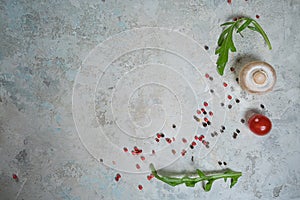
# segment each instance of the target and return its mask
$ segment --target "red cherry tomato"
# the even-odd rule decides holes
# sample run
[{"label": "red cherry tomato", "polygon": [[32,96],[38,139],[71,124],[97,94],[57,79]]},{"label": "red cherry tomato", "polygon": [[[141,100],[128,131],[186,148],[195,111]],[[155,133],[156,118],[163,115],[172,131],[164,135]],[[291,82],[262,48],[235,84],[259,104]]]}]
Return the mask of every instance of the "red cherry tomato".
[{"label": "red cherry tomato", "polygon": [[265,135],[270,132],[271,128],[272,128],[272,124],[270,120],[270,119],[263,115],[259,114],[254,114],[254,115],[250,117],[248,121],[248,125],[251,131],[256,134],[261,136]]}]

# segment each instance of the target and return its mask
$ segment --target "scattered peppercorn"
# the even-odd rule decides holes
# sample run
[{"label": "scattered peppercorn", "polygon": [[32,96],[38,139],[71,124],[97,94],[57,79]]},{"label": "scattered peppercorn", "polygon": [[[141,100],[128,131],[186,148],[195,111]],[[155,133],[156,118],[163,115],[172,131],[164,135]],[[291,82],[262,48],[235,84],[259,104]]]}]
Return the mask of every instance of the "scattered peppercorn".
[{"label": "scattered peppercorn", "polygon": [[260,104],[260,107],[263,109],[266,107],[262,104]]},{"label": "scattered peppercorn", "polygon": [[196,116],[194,114],[193,118],[198,122],[201,120]]},{"label": "scattered peppercorn", "polygon": [[118,181],[120,180],[121,176],[118,172],[115,177],[115,180]]},{"label": "scattered peppercorn", "polygon": [[199,137],[199,141],[202,141],[205,137],[206,136],[202,135]]},{"label": "scattered peppercorn", "polygon": [[240,130],[238,129],[235,130],[237,131],[235,132],[240,133]]},{"label": "scattered peppercorn", "polygon": [[238,99],[234,100],[237,102],[235,103],[240,103],[240,100]]},{"label": "scattered peppercorn", "polygon": [[222,162],[220,161],[217,162],[219,163],[217,164],[222,165]]},{"label": "scattered peppercorn", "polygon": [[224,105],[224,103],[219,104],[223,107]]},{"label": "scattered peppercorn", "polygon": [[232,107],[231,103],[230,105],[229,103],[228,108],[231,109]]},{"label": "scattered peppercorn", "polygon": [[181,153],[182,156],[186,156],[185,155],[187,151],[183,149]]},{"label": "scattered peppercorn", "polygon": [[225,127],[225,126],[222,125],[221,128],[223,130],[227,129]]},{"label": "scattered peppercorn", "polygon": [[217,136],[216,131],[215,131],[211,133],[211,135],[212,137]]},{"label": "scattered peppercorn", "polygon": [[204,122],[202,123],[203,127],[207,127],[207,123]]},{"label": "scattered peppercorn", "polygon": [[245,123],[245,119],[241,119],[241,123]]},{"label": "scattered peppercorn", "polygon": [[209,77],[209,80],[212,81],[213,81],[213,77]]},{"label": "scattered peppercorn", "polygon": [[164,139],[169,143],[171,143],[173,141],[169,138]]},{"label": "scattered peppercorn", "polygon": [[176,125],[174,124],[171,126],[174,128],[176,128]]},{"label": "scattered peppercorn", "polygon": [[147,178],[149,181],[153,178],[155,177],[153,176],[155,175],[151,174],[147,176]]},{"label": "scattered peppercorn", "polygon": [[237,137],[237,133],[234,132],[233,134],[233,138],[236,139]]},{"label": "scattered peppercorn", "polygon": [[223,164],[226,166],[227,164],[224,160]]},{"label": "scattered peppercorn", "polygon": [[205,50],[209,50],[209,48],[206,44],[204,47]]},{"label": "scattered peppercorn", "polygon": [[143,189],[143,186],[142,185],[138,185],[138,189],[141,190]]},{"label": "scattered peppercorn", "polygon": [[209,90],[211,91],[209,92],[214,93],[214,90],[212,89]]},{"label": "scattered peppercorn", "polygon": [[16,174],[12,174],[12,178],[16,181],[18,181],[19,178],[18,177]]}]

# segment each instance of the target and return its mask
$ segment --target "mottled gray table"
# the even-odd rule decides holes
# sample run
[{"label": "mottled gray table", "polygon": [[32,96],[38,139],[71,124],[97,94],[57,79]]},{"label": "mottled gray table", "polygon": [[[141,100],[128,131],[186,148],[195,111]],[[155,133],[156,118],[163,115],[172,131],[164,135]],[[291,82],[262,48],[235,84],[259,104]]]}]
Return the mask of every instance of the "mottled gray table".
[{"label": "mottled gray table", "polygon": [[[144,1],[115,0],[89,1],[74,0],[64,1],[4,1],[0,3],[0,156],[0,199],[192,199],[300,199],[300,138],[299,131],[300,69],[298,65],[299,57],[300,0],[278,1],[232,0],[231,5],[225,0],[199,1],[195,0],[177,1],[160,0]],[[199,167],[206,171],[223,169],[228,167],[244,173],[237,183],[231,190],[228,182],[216,181],[210,192],[204,192],[199,183],[194,189],[183,186],[171,187],[154,179],[147,181],[147,174],[136,174],[120,172],[103,165],[90,154],[81,142],[73,121],[72,102],[73,87],[78,70],[91,50],[111,36],[133,28],[150,27],[158,27],[179,32],[192,38],[202,46],[207,45],[210,49],[202,51],[214,63],[218,57],[214,55],[217,39],[222,30],[218,25],[239,15],[256,18],[266,31],[273,45],[273,50],[269,51],[259,34],[246,31],[243,38],[237,35],[235,39],[238,53],[230,54],[230,60],[228,64],[238,71],[245,62],[256,60],[263,60],[273,65],[277,73],[278,81],[273,91],[263,96],[250,95],[242,91],[236,82],[236,74],[227,69],[224,77],[215,76],[214,80],[225,80],[229,85],[225,92],[241,100],[240,106],[234,104],[232,110],[226,110],[225,132],[221,135],[209,154],[204,158],[198,155],[196,150],[187,149],[187,154],[167,168],[178,171],[192,171]],[[271,133],[264,137],[254,136],[240,120],[248,109],[256,109],[265,114],[273,121],[273,127]],[[237,127],[241,132],[235,140],[232,135]],[[121,174],[120,181],[114,181],[117,173]],[[109,148],[101,150],[109,155]],[[13,179],[13,174],[18,176],[17,180]],[[228,163],[220,165],[218,161]],[[142,191],[137,187],[143,185]]]}]

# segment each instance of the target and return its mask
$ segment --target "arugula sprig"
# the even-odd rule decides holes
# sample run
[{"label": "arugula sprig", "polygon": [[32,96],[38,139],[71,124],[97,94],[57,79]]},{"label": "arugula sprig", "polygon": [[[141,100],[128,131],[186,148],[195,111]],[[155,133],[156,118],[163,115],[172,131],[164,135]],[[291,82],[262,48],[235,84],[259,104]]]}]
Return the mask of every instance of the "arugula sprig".
[{"label": "arugula sprig", "polygon": [[265,32],[262,28],[258,23],[258,22],[251,18],[243,17],[242,17],[233,22],[227,22],[220,25],[225,28],[224,29],[219,38],[217,44],[218,42],[218,47],[215,52],[216,56],[217,54],[219,55],[216,65],[217,63],[217,69],[219,74],[222,75],[224,74],[224,70],[226,65],[228,61],[228,57],[229,51],[234,52],[236,52],[236,48],[233,41],[233,33],[235,32],[241,34],[241,32],[247,28],[253,31],[260,33],[271,51],[272,47],[271,44]]},{"label": "arugula sprig", "polygon": [[196,183],[201,182],[203,182],[203,189],[206,191],[210,191],[212,186],[213,182],[218,179],[223,179],[226,183],[227,179],[231,179],[230,189],[231,188],[237,183],[239,177],[242,176],[242,173],[233,171],[234,170],[227,169],[224,171],[216,174],[210,175],[205,175],[201,170],[197,169],[196,171],[199,177],[192,178],[190,177],[184,176],[181,178],[173,177],[159,176],[153,164],[150,164],[150,167],[151,171],[155,178],[164,182],[172,186],[175,186],[180,184],[184,184],[188,187],[194,187]]}]

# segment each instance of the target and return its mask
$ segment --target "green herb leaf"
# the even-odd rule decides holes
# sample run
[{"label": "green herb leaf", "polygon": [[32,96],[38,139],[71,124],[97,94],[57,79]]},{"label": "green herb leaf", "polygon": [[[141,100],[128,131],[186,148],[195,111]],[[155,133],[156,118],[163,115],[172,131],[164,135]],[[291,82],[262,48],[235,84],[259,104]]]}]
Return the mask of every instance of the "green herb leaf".
[{"label": "green herb leaf", "polygon": [[205,183],[204,183],[203,187],[205,191],[210,191],[213,183],[215,180],[224,178],[225,182],[229,177],[231,179],[231,183],[230,187],[232,187],[237,183],[238,179],[243,174],[240,172],[236,172],[229,169],[228,169],[224,172],[225,171],[216,174],[210,175],[205,175],[201,170],[197,169],[196,171],[199,176],[200,177],[190,177],[184,176],[181,178],[175,177],[159,176],[153,164],[150,164],[150,167],[151,171],[155,178],[172,186],[175,186],[180,184],[184,184],[188,187],[194,187],[196,183],[201,182],[207,182]]},{"label": "green herb leaf", "polygon": [[234,22],[227,22],[220,25],[221,26],[225,26],[230,25],[236,23]]},{"label": "green herb leaf", "polygon": [[196,183],[197,182],[187,182],[184,184],[188,187],[194,187]]},{"label": "green herb leaf", "polygon": [[271,51],[272,48],[271,44],[265,32],[259,24],[254,20],[253,19],[252,23],[260,34],[262,35],[268,46]]},{"label": "green herb leaf", "polygon": [[199,176],[199,177],[204,178],[205,178],[205,174],[201,171],[202,170],[196,169],[196,171]]},{"label": "green herb leaf", "polygon": [[245,29],[252,21],[252,19],[246,19],[245,23],[238,28],[237,33],[239,33]]},{"label": "green herb leaf", "polygon": [[215,180],[210,180],[205,184],[204,189],[206,191],[210,191],[213,183],[214,181]]},{"label": "green herb leaf", "polygon": [[221,24],[222,28],[224,26],[226,27],[222,32],[219,37],[217,43],[218,43],[218,47],[215,52],[216,55],[219,55],[216,63],[217,65],[217,69],[219,74],[222,75],[224,74],[224,70],[228,61],[228,59],[229,51],[234,52],[236,52],[236,48],[233,41],[233,36],[234,30],[238,30],[236,32],[241,34],[241,32],[245,30],[247,28],[253,31],[255,31],[261,34],[268,46],[271,51],[272,47],[270,42],[266,34],[262,28],[254,19],[250,18],[242,18],[234,22],[228,22]]},{"label": "green herb leaf", "polygon": [[223,43],[225,35],[228,33],[229,29],[230,28],[228,28],[224,30],[221,34],[218,40],[218,44],[220,47],[222,43]]},{"label": "green herb leaf", "polygon": [[253,31],[257,31],[258,33],[258,30],[253,26],[248,25],[250,26],[246,27]]},{"label": "green herb leaf", "polygon": [[238,178],[232,178],[231,181],[230,189],[231,188],[237,183]]}]

